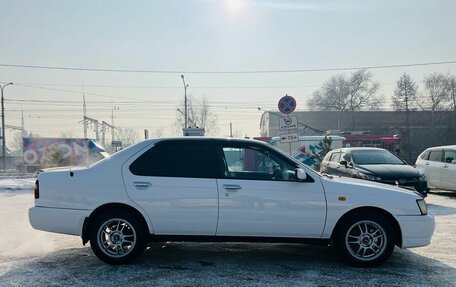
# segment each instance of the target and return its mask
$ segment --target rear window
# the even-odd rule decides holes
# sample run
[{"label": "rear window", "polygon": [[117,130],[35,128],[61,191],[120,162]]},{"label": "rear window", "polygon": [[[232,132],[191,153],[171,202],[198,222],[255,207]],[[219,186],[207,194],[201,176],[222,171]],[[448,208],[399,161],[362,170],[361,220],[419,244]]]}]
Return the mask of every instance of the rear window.
[{"label": "rear window", "polygon": [[332,154],[330,160],[332,162],[339,162],[340,154],[340,152],[336,152]]},{"label": "rear window", "polygon": [[328,153],[324,158],[323,161],[329,161],[331,157],[332,153]]},{"label": "rear window", "polygon": [[176,142],[162,142],[147,151],[132,163],[129,168],[134,175],[143,176],[172,177],[210,178],[215,178],[216,169],[212,163],[213,161],[210,156],[210,149],[208,145],[202,143]]},{"label": "rear window", "polygon": [[443,151],[441,150],[432,150],[431,152],[430,150],[429,160],[432,161],[441,162],[442,160]]}]

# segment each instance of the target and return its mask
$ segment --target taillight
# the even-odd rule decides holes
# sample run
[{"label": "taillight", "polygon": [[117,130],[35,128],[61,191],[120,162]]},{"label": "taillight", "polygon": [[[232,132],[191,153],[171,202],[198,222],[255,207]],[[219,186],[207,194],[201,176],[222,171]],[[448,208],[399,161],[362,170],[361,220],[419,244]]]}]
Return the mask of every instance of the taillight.
[{"label": "taillight", "polygon": [[39,182],[40,181],[36,180],[34,188],[34,198],[37,199],[39,198]]}]

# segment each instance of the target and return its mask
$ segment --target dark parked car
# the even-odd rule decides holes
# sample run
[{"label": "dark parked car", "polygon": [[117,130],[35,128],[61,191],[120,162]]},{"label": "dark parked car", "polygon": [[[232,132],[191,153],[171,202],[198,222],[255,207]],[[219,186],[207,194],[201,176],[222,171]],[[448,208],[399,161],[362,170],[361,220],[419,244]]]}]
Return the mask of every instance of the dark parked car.
[{"label": "dark parked car", "polygon": [[357,147],[359,148],[343,148],[330,151],[324,158],[321,164],[320,171],[329,174],[341,176],[358,178],[382,183],[414,188],[417,191],[426,197],[428,189],[425,175],[418,170],[411,166],[401,159],[387,150],[378,148]]}]

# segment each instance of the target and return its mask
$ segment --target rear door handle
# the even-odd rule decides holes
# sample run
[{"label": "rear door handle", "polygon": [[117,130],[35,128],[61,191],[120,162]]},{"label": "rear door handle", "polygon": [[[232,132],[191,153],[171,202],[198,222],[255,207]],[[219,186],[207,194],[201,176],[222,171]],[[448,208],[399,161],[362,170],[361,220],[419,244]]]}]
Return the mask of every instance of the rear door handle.
[{"label": "rear door handle", "polygon": [[146,188],[151,186],[152,184],[149,182],[133,182],[133,185],[138,188]]},{"label": "rear door handle", "polygon": [[241,189],[241,186],[240,185],[228,184],[224,184],[223,187],[224,189],[229,190],[237,190]]}]

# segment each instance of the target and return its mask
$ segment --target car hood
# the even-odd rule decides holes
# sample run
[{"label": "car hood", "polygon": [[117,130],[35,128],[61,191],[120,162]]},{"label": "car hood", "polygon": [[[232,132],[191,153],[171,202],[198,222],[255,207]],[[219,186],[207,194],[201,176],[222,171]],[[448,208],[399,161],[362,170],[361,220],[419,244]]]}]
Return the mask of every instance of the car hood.
[{"label": "car hood", "polygon": [[390,192],[396,193],[416,195],[419,198],[423,198],[420,194],[414,190],[409,189],[393,185],[383,183],[348,177],[332,176],[325,179],[326,182],[331,182],[335,184],[341,184],[346,186],[349,185],[354,189],[365,190],[370,190]]},{"label": "car hood", "polygon": [[375,165],[357,165],[356,167],[360,172],[374,175],[380,177],[384,179],[404,179],[415,178],[420,177],[420,172],[416,169],[411,166],[407,165],[377,164]]}]

